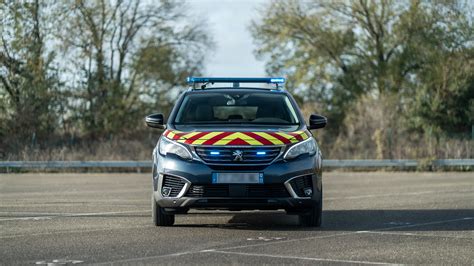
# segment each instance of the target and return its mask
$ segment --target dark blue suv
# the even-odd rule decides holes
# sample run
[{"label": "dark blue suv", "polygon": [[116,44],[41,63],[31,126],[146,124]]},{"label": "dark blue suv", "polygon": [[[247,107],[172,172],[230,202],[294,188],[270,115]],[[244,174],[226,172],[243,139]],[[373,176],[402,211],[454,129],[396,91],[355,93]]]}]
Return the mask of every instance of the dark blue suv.
[{"label": "dark blue suv", "polygon": [[[322,213],[322,154],[315,139],[309,130],[326,127],[327,119],[319,115],[311,115],[307,126],[293,97],[286,91],[281,88],[284,82],[284,78],[218,78],[190,77],[187,82],[192,86],[180,95],[165,124],[163,114],[153,114],[146,117],[145,121],[149,127],[165,129],[153,152],[153,192],[151,198],[153,223],[158,226],[170,226],[174,224],[176,214],[185,214],[190,209],[222,209],[234,211],[247,210],[269,210],[284,209],[289,214],[298,214],[302,225],[311,226],[320,226]],[[266,85],[270,88],[242,87],[243,83],[258,83]],[[209,87],[220,83],[231,83],[231,86]]]}]

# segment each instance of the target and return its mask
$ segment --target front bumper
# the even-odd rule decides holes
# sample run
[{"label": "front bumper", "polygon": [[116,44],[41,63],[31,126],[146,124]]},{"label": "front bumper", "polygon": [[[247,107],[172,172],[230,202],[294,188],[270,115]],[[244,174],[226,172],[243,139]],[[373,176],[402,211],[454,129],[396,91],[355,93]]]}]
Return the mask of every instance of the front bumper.
[{"label": "front bumper", "polygon": [[[170,212],[185,212],[191,208],[240,210],[241,209],[277,209],[296,210],[307,209],[320,202],[322,194],[322,183],[320,155],[304,155],[290,161],[278,160],[269,165],[249,166],[248,167],[231,165],[223,166],[210,165],[197,161],[185,161],[175,156],[163,156],[155,153],[153,177],[154,196],[159,206]],[[251,196],[238,192],[245,190],[244,184],[230,184],[228,189],[237,192],[223,197],[214,197],[190,196],[189,192],[193,185],[212,187],[212,172],[256,172],[263,173],[263,183],[267,186],[280,186],[287,190],[286,196],[272,197],[274,196],[256,195]],[[181,178],[184,182],[181,191],[176,195],[165,197],[162,192],[163,180],[165,176]],[[312,186],[312,196],[302,195],[298,196],[290,183],[292,179],[304,176],[310,178]]]}]

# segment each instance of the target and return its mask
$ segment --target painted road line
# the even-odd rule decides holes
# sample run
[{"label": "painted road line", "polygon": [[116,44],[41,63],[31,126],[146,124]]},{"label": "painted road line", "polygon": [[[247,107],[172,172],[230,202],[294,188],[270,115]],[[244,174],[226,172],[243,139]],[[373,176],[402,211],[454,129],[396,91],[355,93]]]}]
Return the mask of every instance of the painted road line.
[{"label": "painted road line", "polygon": [[450,193],[474,193],[474,190],[457,190],[447,191],[437,190],[432,190],[430,191],[409,192],[403,193],[394,193],[376,194],[362,195],[358,196],[336,197],[325,197],[324,200],[337,200],[360,199],[371,198],[384,197],[405,196],[414,195],[414,196],[426,194],[437,194],[441,193],[445,194]]},{"label": "painted road line", "polygon": [[363,261],[349,260],[335,259],[331,259],[311,257],[288,256],[282,255],[275,255],[259,253],[232,252],[232,251],[209,250],[205,251],[206,252],[214,253],[229,254],[245,256],[250,256],[265,257],[283,259],[307,260],[309,261],[330,262],[347,263],[354,264],[358,264],[381,265],[392,265],[395,263],[377,262]]},{"label": "painted road line", "polygon": [[[369,230],[367,231],[383,231],[396,229],[400,229],[417,227],[430,225],[434,225],[446,223],[462,221],[473,220],[474,218],[474,217],[463,217],[465,218],[454,219],[437,221],[431,222],[414,224],[406,225],[395,226],[391,227],[383,228],[379,229]],[[362,231],[357,231],[360,232],[364,232]]]},{"label": "painted road line", "polygon": [[21,237],[42,236],[52,235],[67,234],[73,234],[78,233],[78,234],[94,232],[110,231],[114,231],[116,230],[121,231],[131,229],[140,229],[149,227],[149,225],[144,225],[146,226],[123,227],[113,228],[109,228],[87,229],[78,229],[68,230],[60,231],[62,230],[51,232],[36,233],[22,234],[14,234],[10,235],[0,236],[0,239],[17,238]]},{"label": "painted road line", "polygon": [[[116,263],[130,263],[137,262],[145,260],[151,260],[166,257],[171,257],[208,252],[227,251],[233,249],[239,249],[253,247],[273,245],[280,244],[284,244],[293,242],[297,242],[306,240],[310,240],[344,236],[364,233],[372,231],[380,230],[386,230],[408,228],[430,225],[446,223],[453,222],[462,221],[474,219],[474,217],[465,217],[465,218],[445,220],[436,221],[432,222],[415,224],[410,225],[387,227],[379,228],[366,231],[357,231],[334,234],[327,235],[321,236],[317,236],[302,238],[267,242],[254,244],[234,246],[230,247],[214,249],[208,249],[196,251],[192,251],[182,252],[153,256],[132,258],[128,259],[111,261],[104,262],[99,264],[106,264],[108,265]],[[366,264],[370,264],[372,262],[366,262]],[[376,264],[380,264],[381,263],[373,262]],[[352,263],[358,263],[357,261]],[[343,260],[338,262],[343,262]]]},{"label": "painted road line", "polygon": [[429,234],[413,233],[394,232],[390,232],[382,231],[383,232],[375,231],[361,231],[360,233],[374,234],[387,235],[416,237],[424,237],[443,238],[463,239],[468,239],[472,240],[474,239],[474,235],[471,237],[456,236],[438,235]]},{"label": "painted road line", "polygon": [[109,215],[117,214],[134,213],[138,213],[151,212],[148,210],[141,210],[137,211],[128,211],[108,212],[104,212],[84,213],[66,213],[58,215],[42,216],[22,217],[10,218],[0,219],[0,222],[5,221],[25,220],[29,220],[42,219],[49,218],[70,217],[79,217],[88,216]]},{"label": "painted road line", "polygon": [[237,249],[251,247],[263,246],[284,243],[296,242],[300,241],[318,239],[344,236],[363,233],[368,232],[374,231],[378,231],[407,228],[423,226],[427,225],[431,225],[447,223],[452,222],[463,221],[473,219],[473,217],[465,217],[465,218],[445,220],[438,221],[425,223],[421,223],[408,225],[397,226],[385,227],[376,229],[361,231],[357,231],[341,233],[327,235],[302,238],[295,239],[291,239],[280,241],[261,243],[246,245],[237,246],[224,248],[220,248],[217,250],[224,250]]}]

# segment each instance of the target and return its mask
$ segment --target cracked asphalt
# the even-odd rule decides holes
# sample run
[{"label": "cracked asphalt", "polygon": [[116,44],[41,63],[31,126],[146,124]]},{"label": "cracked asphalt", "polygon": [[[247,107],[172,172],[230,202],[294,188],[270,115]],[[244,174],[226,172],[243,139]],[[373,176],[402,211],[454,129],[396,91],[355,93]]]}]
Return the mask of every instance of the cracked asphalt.
[{"label": "cracked asphalt", "polygon": [[76,265],[85,264],[310,264],[320,263],[331,264],[474,264],[474,172],[438,172],[434,173],[406,172],[326,172],[323,177],[324,193],[323,227],[317,229],[298,227],[296,216],[288,216],[282,212],[223,212],[195,211],[187,216],[177,216],[175,226],[159,228],[152,225],[149,199],[151,188],[151,174],[110,174],[52,173],[0,174],[0,265],[22,264]]}]

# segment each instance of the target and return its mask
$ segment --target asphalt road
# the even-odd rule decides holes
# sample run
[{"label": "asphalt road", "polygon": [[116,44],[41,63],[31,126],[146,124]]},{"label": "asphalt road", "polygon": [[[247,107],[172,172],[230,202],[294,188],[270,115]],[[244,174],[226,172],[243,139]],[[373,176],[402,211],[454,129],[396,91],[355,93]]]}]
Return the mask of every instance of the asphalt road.
[{"label": "asphalt road", "polygon": [[177,216],[175,227],[156,228],[151,223],[149,203],[151,184],[150,174],[0,174],[0,264],[55,264],[66,263],[167,264],[311,264],[318,263],[337,264],[356,263],[361,264],[386,263],[409,264],[415,263],[456,264],[474,264],[474,172],[454,173],[388,173],[384,172],[362,173],[331,172],[324,175],[324,207],[323,226],[319,229],[299,228],[296,217],[274,212],[212,213],[197,212],[186,216]]}]

